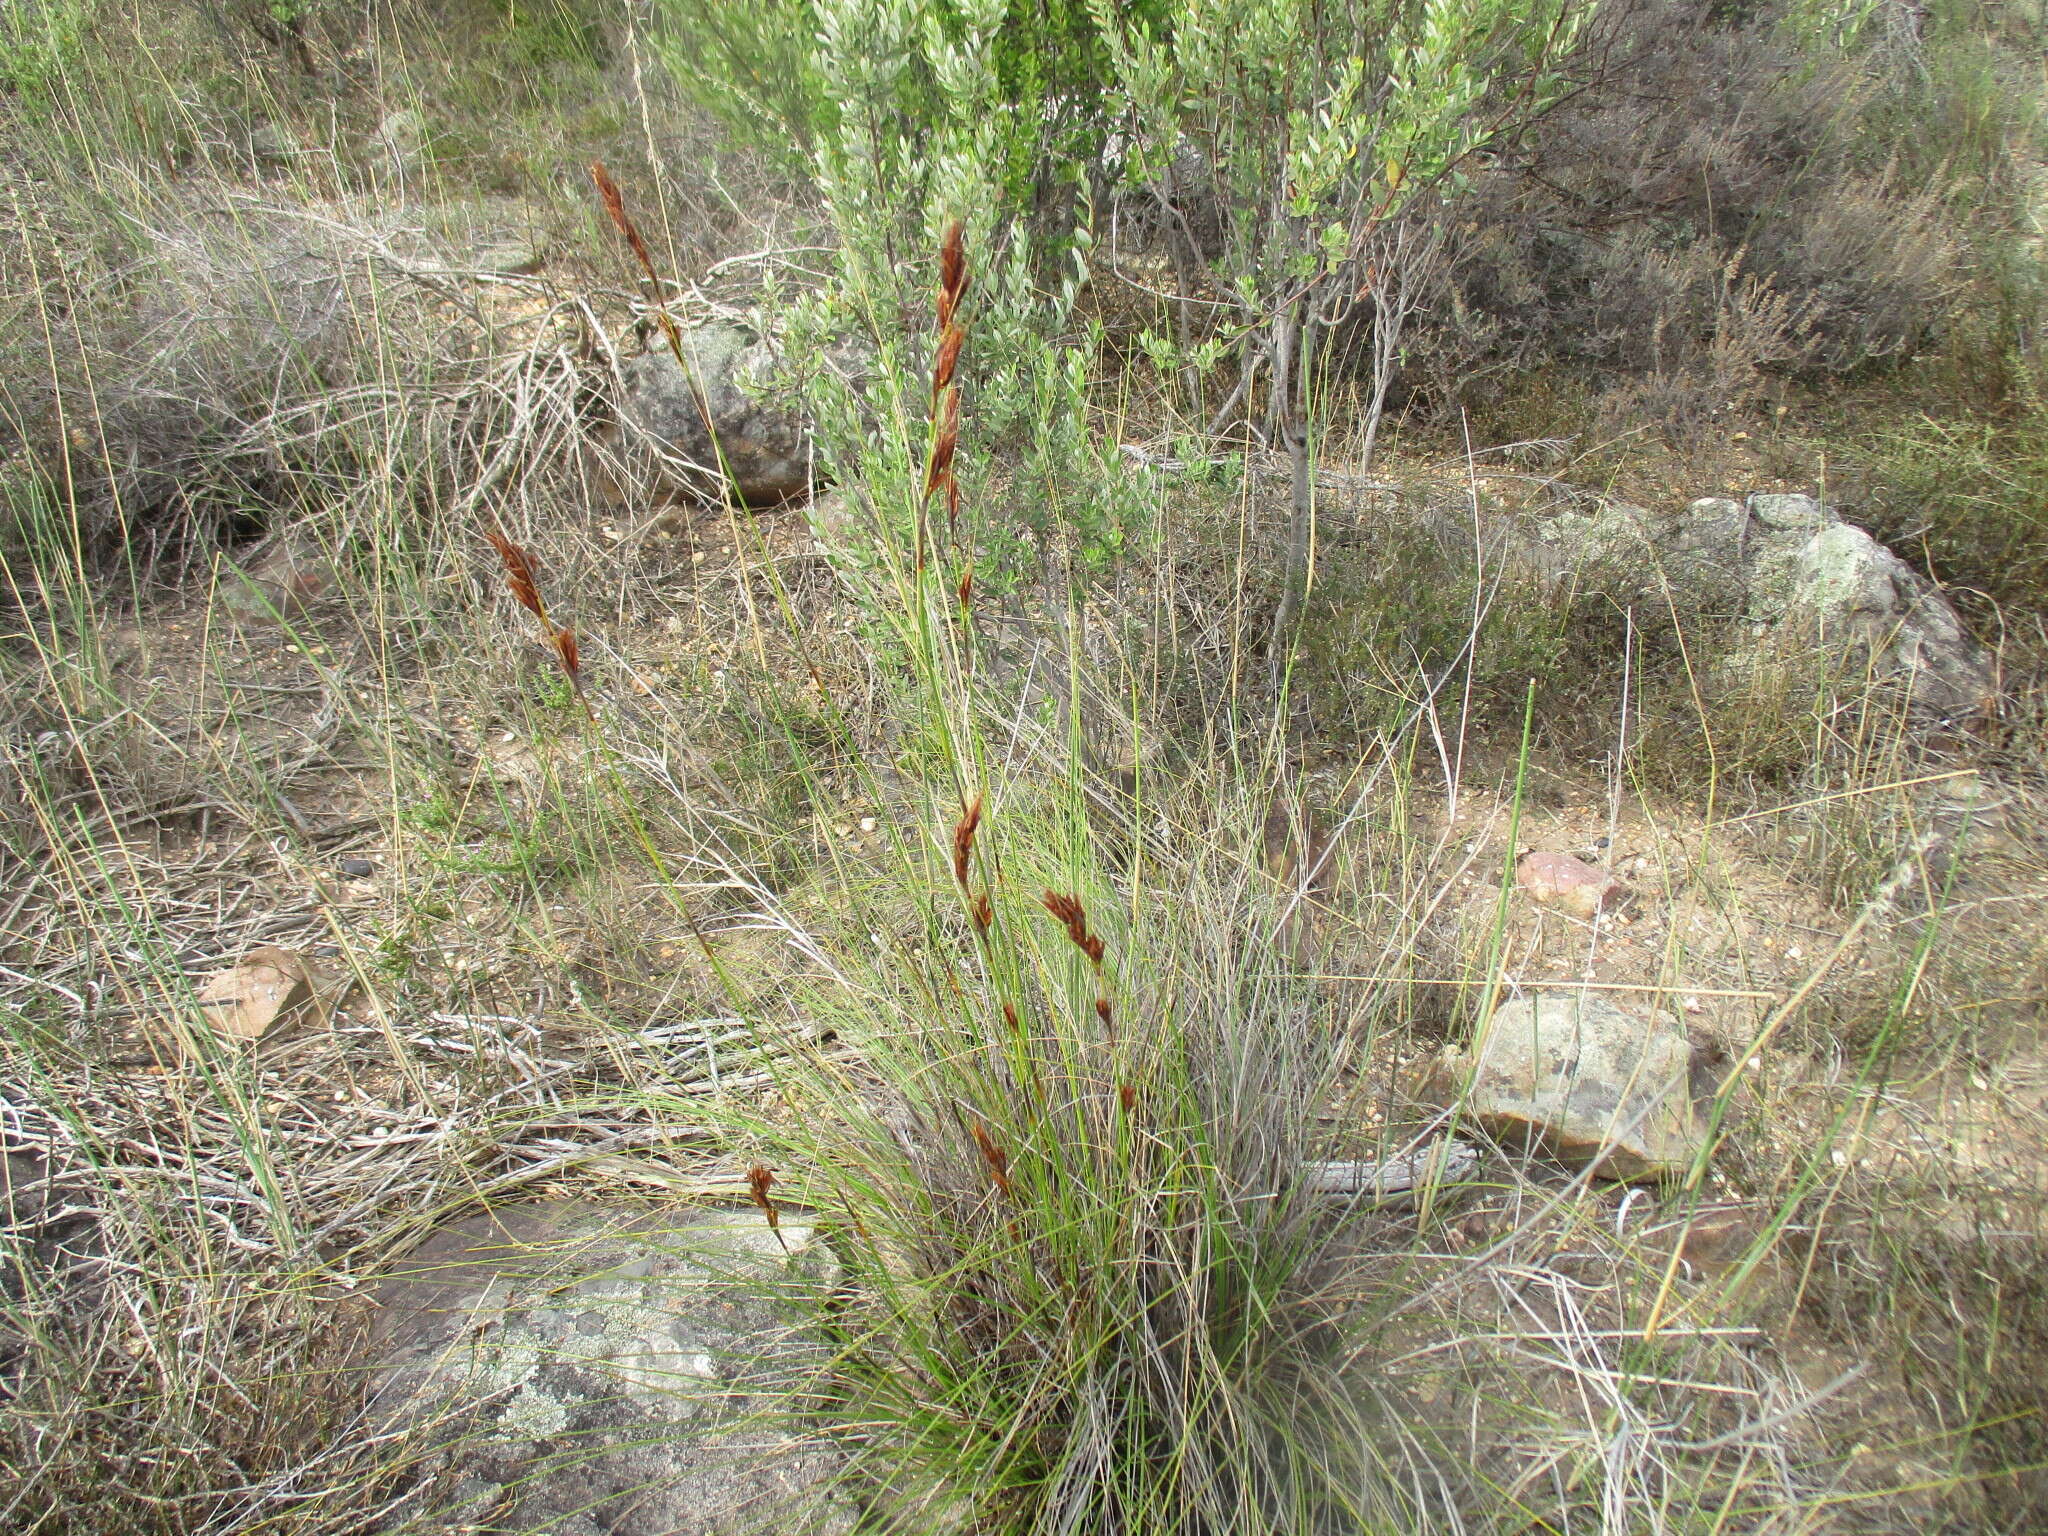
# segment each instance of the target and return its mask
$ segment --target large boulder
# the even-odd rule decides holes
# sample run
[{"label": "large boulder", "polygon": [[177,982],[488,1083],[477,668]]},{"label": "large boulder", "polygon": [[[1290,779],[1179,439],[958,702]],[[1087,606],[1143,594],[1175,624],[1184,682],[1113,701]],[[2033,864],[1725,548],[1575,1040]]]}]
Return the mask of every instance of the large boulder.
[{"label": "large boulder", "polygon": [[1797,551],[1785,585],[1782,623],[1789,637],[1813,645],[1819,652],[1862,665],[1876,680],[1896,682],[1922,710],[1954,718],[1981,714],[1995,702],[1998,675],[1989,655],[1967,630],[1955,610],[1937,588],[1864,530],[1842,522],[1816,531]]},{"label": "large boulder", "polygon": [[1684,620],[1710,615],[1731,616],[1743,610],[1745,588],[1743,569],[1749,515],[1741,503],[1723,498],[1701,498],[1678,510],[1654,510],[1617,502],[1602,502],[1590,512],[1563,512],[1538,523],[1528,559],[1554,587],[1568,581],[1582,589],[1592,588],[1626,602],[1672,611]]},{"label": "large boulder", "polygon": [[1642,1017],[1586,992],[1549,991],[1510,1001],[1495,1009],[1466,1054],[1450,1064],[1466,1082],[1466,1109],[1493,1135],[1611,1179],[1630,1181],[1681,1174],[1693,1164],[1706,1134],[1691,1094],[1693,1049],[1684,1031],[1663,1017]]},{"label": "large boulder", "polygon": [[777,1233],[757,1213],[627,1213],[569,1199],[472,1216],[436,1231],[379,1285],[373,1402],[386,1426],[410,1426],[438,1441],[421,1484],[387,1533],[548,1531],[554,1536],[736,1536],[740,1532],[837,1533],[852,1529],[852,1512],[833,1488],[838,1458],[790,1437],[788,1409],[820,1353],[793,1321],[796,1300],[831,1283],[833,1263],[808,1224],[786,1217]]},{"label": "large boulder", "polygon": [[1941,592],[1865,531],[1842,521],[1835,509],[1805,494],[1757,493],[1745,501],[1703,497],[1678,510],[1653,510],[1613,502],[1545,517],[1509,545],[1509,556],[1556,591],[1598,594],[1635,609],[1644,621],[1666,620],[1682,629],[1715,623],[1729,642],[1718,658],[1722,669],[1734,676],[1761,659],[1792,660],[1822,685],[1850,675],[1899,690],[1920,714],[1956,718],[1982,713],[1996,700],[1996,668]]},{"label": "large boulder", "polygon": [[648,351],[623,363],[622,425],[628,442],[649,450],[665,479],[694,494],[715,494],[724,480],[738,500],[750,506],[772,505],[803,495],[812,487],[811,435],[801,417],[771,397],[778,357],[771,343],[735,325],[717,322],[680,332],[682,362],[657,332]]}]

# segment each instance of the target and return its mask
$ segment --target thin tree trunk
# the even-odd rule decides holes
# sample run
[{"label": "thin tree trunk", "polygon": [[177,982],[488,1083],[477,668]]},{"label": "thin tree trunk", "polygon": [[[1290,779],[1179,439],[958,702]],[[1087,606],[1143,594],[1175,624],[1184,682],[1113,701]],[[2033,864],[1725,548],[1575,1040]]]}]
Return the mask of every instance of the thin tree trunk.
[{"label": "thin tree trunk", "polygon": [[1283,585],[1274,625],[1270,663],[1271,677],[1276,687],[1290,659],[1308,583],[1314,508],[1310,437],[1306,403],[1310,330],[1304,300],[1276,322],[1273,343],[1274,415],[1289,458],[1291,485],[1290,514],[1284,552]]}]

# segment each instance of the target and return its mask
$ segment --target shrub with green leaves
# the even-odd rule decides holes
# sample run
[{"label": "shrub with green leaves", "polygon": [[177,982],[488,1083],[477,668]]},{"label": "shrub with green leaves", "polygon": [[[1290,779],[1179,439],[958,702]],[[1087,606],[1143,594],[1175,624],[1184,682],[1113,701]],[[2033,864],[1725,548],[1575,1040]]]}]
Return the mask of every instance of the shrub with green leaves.
[{"label": "shrub with green leaves", "polygon": [[0,93],[11,94],[30,108],[41,103],[56,86],[82,47],[89,18],[84,0],[22,0],[0,12]]}]

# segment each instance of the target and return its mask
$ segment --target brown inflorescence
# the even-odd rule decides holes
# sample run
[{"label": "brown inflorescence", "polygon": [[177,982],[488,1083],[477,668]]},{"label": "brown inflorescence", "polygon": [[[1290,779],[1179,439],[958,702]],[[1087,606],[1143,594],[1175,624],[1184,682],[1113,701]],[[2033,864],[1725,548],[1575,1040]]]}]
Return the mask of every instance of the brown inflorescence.
[{"label": "brown inflorescence", "polygon": [[508,588],[515,600],[536,618],[543,628],[545,641],[575,693],[594,720],[595,714],[583,690],[580,675],[580,650],[574,631],[555,624],[550,617],[540,592],[537,564],[529,552],[511,539],[499,528],[486,529],[486,537],[498,554],[505,569]]},{"label": "brown inflorescence", "polygon": [[676,325],[662,301],[661,284],[649,250],[640,232],[625,207],[622,193],[600,161],[593,161],[588,168],[611,220],[626,240],[651,287],[654,301],[654,314],[679,365],[688,371]]},{"label": "brown inflorescence", "polygon": [[[921,569],[925,561],[931,503],[942,496],[949,540],[957,542],[960,489],[953,465],[957,450],[961,401],[956,373],[966,334],[958,313],[969,283],[962,225],[957,219],[949,223],[942,241],[936,314],[939,337],[933,360],[931,383],[931,436],[923,502],[919,510],[917,559]],[[972,587],[964,582],[960,590],[963,610]]]},{"label": "brown inflorescence", "polygon": [[957,385],[946,391],[935,418],[933,441],[924,494],[929,497],[951,483],[953,458],[957,449],[960,403]]},{"label": "brown inflorescence", "polygon": [[580,650],[573,630],[561,627],[552,634],[551,643],[562,669],[572,685],[580,694]]},{"label": "brown inflorescence", "polygon": [[544,624],[548,622],[545,607],[539,592],[537,571],[529,553],[496,527],[486,530],[486,537],[499,555],[506,572],[508,587],[516,601]]},{"label": "brown inflorescence", "polygon": [[956,323],[948,326],[942,336],[934,363],[933,380],[935,394],[952,384],[959,355],[965,339],[963,328]]},{"label": "brown inflorescence", "polygon": [[973,1122],[969,1128],[984,1161],[989,1168],[992,1180],[1000,1192],[1006,1197],[1011,1196],[1011,1185],[1008,1173],[1009,1161],[1007,1152],[996,1143],[981,1124]]},{"label": "brown inflorescence", "polygon": [[1048,890],[1043,894],[1042,902],[1047,911],[1058,921],[1064,924],[1069,938],[1077,947],[1085,947],[1087,933],[1085,909],[1077,897]]},{"label": "brown inflorescence", "polygon": [[953,870],[956,881],[963,889],[967,886],[969,866],[976,835],[982,816],[982,798],[977,793],[964,807],[953,833]]},{"label": "brown inflorescence", "polygon": [[970,278],[964,255],[964,229],[960,220],[954,219],[949,224],[942,239],[940,258],[940,281],[938,323],[942,331],[952,323],[958,306],[969,286]]},{"label": "brown inflorescence", "polygon": [[769,1194],[770,1186],[775,1182],[773,1172],[766,1165],[754,1164],[749,1170],[747,1182],[751,1199],[762,1211],[771,1230],[779,1231],[779,1215],[777,1207]]}]

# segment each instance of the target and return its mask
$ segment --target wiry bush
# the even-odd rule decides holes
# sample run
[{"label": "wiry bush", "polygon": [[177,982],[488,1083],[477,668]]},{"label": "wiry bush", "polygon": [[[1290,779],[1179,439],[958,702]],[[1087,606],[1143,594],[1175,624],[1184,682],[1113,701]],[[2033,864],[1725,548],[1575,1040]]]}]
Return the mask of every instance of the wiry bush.
[{"label": "wiry bush", "polygon": [[104,552],[115,539],[145,566],[159,553],[187,553],[225,535],[249,535],[327,480],[360,477],[394,430],[411,436],[402,404],[432,377],[450,338],[428,313],[428,293],[392,276],[384,232],[256,205],[218,187],[211,198],[171,195],[132,208],[124,248],[102,273],[44,266],[34,298],[49,319],[46,358],[17,358],[0,385],[0,406],[78,517],[83,545]]},{"label": "wiry bush", "polygon": [[1659,422],[1688,437],[1707,415],[1750,403],[1773,376],[1837,375],[1904,354],[1947,320],[1957,288],[1957,246],[1938,186],[1912,180],[1895,164],[1871,164],[1862,126],[1878,90],[1839,50],[1802,54],[1768,16],[1731,20],[1692,0],[1658,0],[1616,12],[1605,24],[1604,72],[1484,177],[1455,260],[1421,331],[1413,375],[1470,401],[1498,398],[1511,381],[1555,362],[1620,377],[1602,412],[1607,427]]}]

